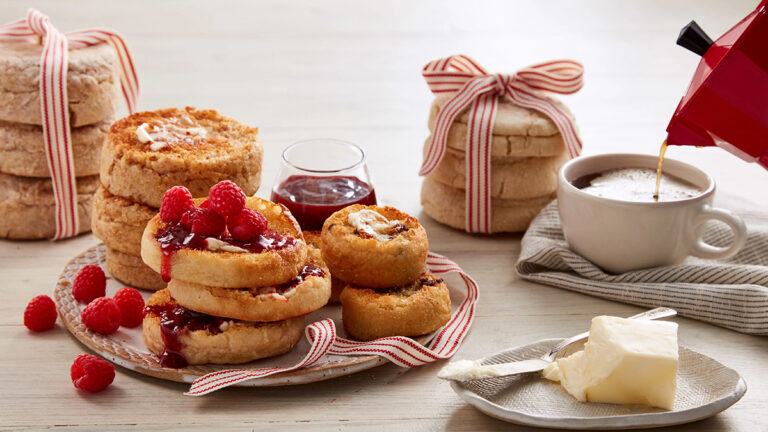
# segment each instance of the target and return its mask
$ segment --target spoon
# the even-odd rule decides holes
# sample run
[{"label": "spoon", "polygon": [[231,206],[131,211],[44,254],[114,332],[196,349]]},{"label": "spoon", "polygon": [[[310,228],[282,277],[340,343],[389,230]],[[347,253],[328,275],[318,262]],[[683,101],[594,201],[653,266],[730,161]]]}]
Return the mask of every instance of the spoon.
[{"label": "spoon", "polygon": [[[564,340],[557,344],[546,354],[540,358],[506,363],[482,365],[480,360],[462,360],[449,363],[438,374],[438,378],[451,381],[464,381],[479,380],[488,378],[503,377],[526,373],[542,371],[557,358],[558,353],[571,344],[583,341],[589,337],[588,331]],[[675,316],[677,312],[671,308],[660,307],[629,317],[629,319],[652,320]]]}]

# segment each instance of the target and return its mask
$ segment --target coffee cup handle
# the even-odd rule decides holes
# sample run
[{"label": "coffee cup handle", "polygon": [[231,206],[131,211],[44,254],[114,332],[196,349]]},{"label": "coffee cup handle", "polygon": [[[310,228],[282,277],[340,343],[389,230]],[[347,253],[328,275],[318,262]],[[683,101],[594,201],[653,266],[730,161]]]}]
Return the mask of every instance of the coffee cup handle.
[{"label": "coffee cup handle", "polygon": [[702,209],[695,222],[697,227],[702,225],[710,220],[718,220],[728,225],[732,231],[734,236],[732,243],[728,246],[724,247],[718,247],[705,243],[701,237],[695,242],[690,253],[694,256],[707,259],[723,259],[731,257],[737,253],[745,244],[747,236],[747,231],[744,221],[739,217],[727,210],[705,206]]}]

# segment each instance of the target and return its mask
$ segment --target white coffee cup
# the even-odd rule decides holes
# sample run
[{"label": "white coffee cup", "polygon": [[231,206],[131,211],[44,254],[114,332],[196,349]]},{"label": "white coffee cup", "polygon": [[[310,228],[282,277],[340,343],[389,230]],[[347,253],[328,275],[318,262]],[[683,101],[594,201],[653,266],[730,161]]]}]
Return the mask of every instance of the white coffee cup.
[{"label": "white coffee cup", "polygon": [[[638,269],[679,264],[689,255],[710,259],[721,259],[731,257],[743,247],[747,236],[745,224],[742,219],[727,210],[711,207],[715,191],[715,183],[711,176],[689,164],[665,158],[664,172],[689,182],[704,191],[700,195],[677,201],[655,202],[630,202],[595,196],[579,189],[572,184],[574,180],[587,175],[623,168],[650,168],[655,170],[658,161],[655,156],[635,154],[603,154],[573,159],[564,165],[558,174],[558,208],[563,231],[570,248],[606,271],[612,273],[621,273]],[[704,242],[701,237],[704,225],[708,220],[718,220],[728,225],[734,233],[733,243],[726,247],[715,247]]]}]

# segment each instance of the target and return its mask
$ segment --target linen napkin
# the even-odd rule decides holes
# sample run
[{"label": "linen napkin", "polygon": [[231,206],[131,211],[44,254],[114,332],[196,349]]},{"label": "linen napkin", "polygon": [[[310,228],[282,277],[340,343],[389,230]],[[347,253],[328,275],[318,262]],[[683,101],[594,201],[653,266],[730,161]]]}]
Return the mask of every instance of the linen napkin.
[{"label": "linen napkin", "polygon": [[[616,301],[647,307],[667,306],[676,309],[680,315],[750,334],[768,335],[768,229],[748,222],[748,238],[744,247],[738,254],[728,260],[707,260],[690,257],[682,264],[634,271],[615,275],[607,273],[570,249],[563,235],[557,208],[557,201],[552,201],[534,220],[522,239],[521,253],[516,268],[521,277],[528,280]],[[725,225],[710,223],[705,227],[704,238],[706,242],[716,246],[725,246],[731,242],[732,234]]]}]

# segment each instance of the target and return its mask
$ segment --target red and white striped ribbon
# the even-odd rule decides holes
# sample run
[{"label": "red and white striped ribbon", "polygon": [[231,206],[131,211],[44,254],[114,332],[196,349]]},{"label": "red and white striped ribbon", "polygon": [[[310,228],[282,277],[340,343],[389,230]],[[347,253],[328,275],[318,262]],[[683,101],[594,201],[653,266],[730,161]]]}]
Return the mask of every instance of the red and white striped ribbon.
[{"label": "red and white striped ribbon", "polygon": [[130,113],[135,112],[139,91],[138,80],[133,61],[124,40],[117,33],[103,30],[84,30],[64,34],[53,26],[47,16],[34,9],[29,9],[26,17],[0,27],[0,38],[29,38],[34,36],[45,38],[41,57],[40,90],[42,127],[46,154],[54,191],[56,231],[53,240],[71,237],[77,234],[79,230],[76,183],[71,143],[67,86],[68,52],[69,48],[80,48],[100,43],[109,43],[116,51],[120,64],[119,70],[122,91]]},{"label": "red and white striped ribbon", "polygon": [[298,364],[288,367],[278,367],[258,369],[234,369],[211,373],[195,380],[186,395],[201,396],[244,381],[261,378],[278,373],[290,371],[310,366],[327,354],[348,356],[377,354],[402,367],[413,367],[423,365],[437,360],[450,358],[458,349],[473,322],[475,305],[480,294],[476,282],[453,261],[443,256],[429,252],[427,263],[430,273],[439,276],[457,272],[465,286],[465,297],[449,321],[429,343],[425,346],[408,337],[396,336],[365,342],[354,341],[337,337],[334,323],[330,318],[313,323],[306,327],[305,334],[311,345],[309,352]]},{"label": "red and white striped ribbon", "polygon": [[422,74],[433,94],[454,94],[440,110],[419,175],[428,175],[438,166],[446,151],[448,132],[455,118],[470,105],[466,156],[466,230],[470,232],[491,233],[490,156],[494,122],[499,98],[503,97],[521,106],[542,112],[552,119],[563,137],[569,155],[573,158],[581,154],[582,144],[572,119],[549,99],[542,92],[569,94],[577,92],[583,85],[583,66],[577,62],[569,60],[560,60],[536,64],[517,71],[514,75],[504,74],[490,74],[474,60],[464,55],[458,55],[432,61],[423,67]]}]

